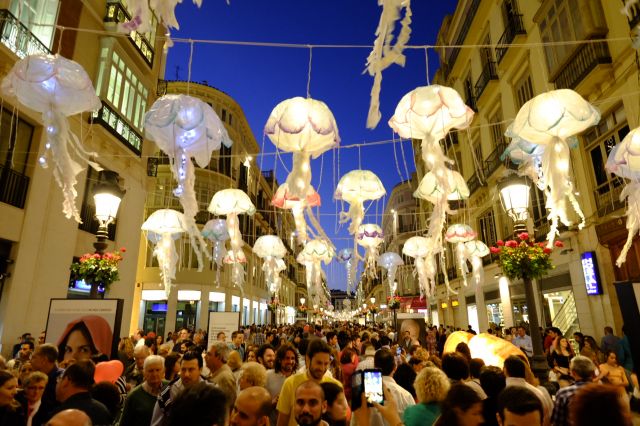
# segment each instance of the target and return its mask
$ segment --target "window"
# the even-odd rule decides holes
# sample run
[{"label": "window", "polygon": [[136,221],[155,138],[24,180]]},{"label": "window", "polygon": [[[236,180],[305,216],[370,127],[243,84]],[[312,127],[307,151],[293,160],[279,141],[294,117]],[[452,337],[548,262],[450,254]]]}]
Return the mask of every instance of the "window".
[{"label": "window", "polygon": [[14,170],[23,174],[26,172],[34,127],[5,109],[0,109],[0,166],[5,165]]},{"label": "window", "polygon": [[[495,246],[497,240],[497,236],[495,220],[495,216],[493,210],[489,209],[478,217],[478,239],[484,242],[488,247]],[[494,255],[485,258],[484,262],[493,262]]]},{"label": "window", "polygon": [[[497,111],[490,119],[490,129],[493,148],[499,147],[500,145],[504,143],[504,132],[502,124],[502,113],[499,107]],[[501,151],[498,155],[502,155]]]},{"label": "window", "polygon": [[514,87],[516,95],[516,107],[519,109],[529,100],[533,97],[533,90],[531,78],[530,74],[527,74],[519,80]]},{"label": "window", "polygon": [[48,48],[52,48],[51,47],[59,6],[59,0],[12,0],[10,6],[10,12],[39,40]]}]

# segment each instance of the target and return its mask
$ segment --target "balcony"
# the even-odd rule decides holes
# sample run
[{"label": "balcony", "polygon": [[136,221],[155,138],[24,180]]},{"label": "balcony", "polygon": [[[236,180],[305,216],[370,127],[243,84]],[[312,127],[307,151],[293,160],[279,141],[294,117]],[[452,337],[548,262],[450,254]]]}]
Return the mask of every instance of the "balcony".
[{"label": "balcony", "polygon": [[471,194],[473,194],[481,185],[480,186],[480,181],[478,176],[477,173],[474,173],[467,182],[467,185]]},{"label": "balcony", "polygon": [[[458,46],[463,45],[477,11],[480,5],[480,0],[472,0],[470,7],[464,12],[465,14],[464,20],[460,30],[457,34],[455,41],[453,44]],[[445,79],[448,78],[450,73],[453,69],[461,48],[457,47],[450,50],[445,61],[447,65],[445,69]]]},{"label": "balcony", "polygon": [[[144,35],[139,33],[136,31],[131,31],[129,38],[132,43],[139,52],[145,61],[150,67],[153,65],[154,51],[152,44]],[[128,21],[132,18],[126,9],[125,5],[118,1],[113,2],[109,1],[107,5],[106,15],[102,21],[118,24]]]},{"label": "balcony", "polygon": [[601,64],[612,64],[611,56],[606,42],[596,42],[594,43],[586,43],[579,46],[573,53],[566,63],[557,70],[551,77],[550,82],[554,83],[557,89],[565,88],[574,89],[584,80],[591,71]]},{"label": "balcony", "polygon": [[600,218],[617,210],[625,207],[625,201],[620,201],[619,197],[621,192],[624,187],[624,182],[619,176],[600,185],[594,190],[594,196],[598,215]]},{"label": "balcony", "polygon": [[496,46],[496,58],[498,63],[500,63],[506,54],[511,44],[517,35],[526,35],[526,31],[522,20],[523,14],[511,14],[508,18],[505,29]]},{"label": "balcony", "polygon": [[29,183],[29,177],[16,171],[5,165],[0,165],[0,202],[8,204],[23,210],[26,199]]},{"label": "balcony", "polygon": [[48,54],[52,52],[46,46],[25,26],[7,9],[0,9],[0,41],[20,58],[24,58],[29,55],[36,54]]},{"label": "balcony", "polygon": [[134,130],[132,126],[127,123],[113,108],[103,101],[101,109],[92,115],[92,119],[94,123],[99,123],[123,143],[132,151],[139,156],[141,155],[142,141],[142,136]]},{"label": "balcony", "polygon": [[493,61],[488,61],[484,66],[481,74],[474,86],[475,92],[475,96],[476,100],[479,100],[482,94],[488,85],[491,80],[497,80],[498,78],[496,67],[496,63]]},{"label": "balcony", "polygon": [[506,148],[507,144],[501,141],[497,146],[488,156],[483,163],[483,173],[485,178],[489,178],[499,167],[503,163],[500,159],[501,154],[503,153]]}]

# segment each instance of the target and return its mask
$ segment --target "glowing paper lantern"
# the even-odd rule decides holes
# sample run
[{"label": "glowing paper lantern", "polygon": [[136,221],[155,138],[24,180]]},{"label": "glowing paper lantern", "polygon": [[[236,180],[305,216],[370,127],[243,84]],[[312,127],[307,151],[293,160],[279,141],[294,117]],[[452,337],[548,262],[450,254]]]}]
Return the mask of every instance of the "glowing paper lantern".
[{"label": "glowing paper lantern", "polygon": [[[371,98],[369,111],[367,119],[367,128],[375,128],[380,120],[379,103],[379,96],[381,88],[382,75],[382,71],[394,63],[404,67],[405,61],[405,57],[402,52],[409,39],[411,32],[410,26],[412,13],[410,6],[410,1],[400,0],[390,0],[384,1],[380,0],[377,4],[382,5],[383,8],[378,26],[376,30],[376,39],[372,50],[367,59],[367,72],[374,77],[374,84],[371,91]],[[391,45],[394,35],[395,22],[398,20],[403,9],[405,14],[401,24],[401,29],[398,35],[395,45]]]},{"label": "glowing paper lantern", "polygon": [[413,236],[406,241],[403,247],[402,253],[414,259],[415,270],[418,276],[421,296],[426,295],[430,297],[435,293],[435,269],[430,270],[426,262],[426,258],[431,255],[432,251],[430,240],[425,237],[419,236]]},{"label": "glowing paper lantern", "polygon": [[272,235],[261,235],[256,241],[253,248],[253,252],[259,257],[263,259],[263,271],[265,271],[266,277],[266,281],[270,290],[275,296],[279,289],[279,282],[277,278],[279,273],[278,268],[285,265],[283,261],[279,266],[277,260],[281,260],[287,253],[286,249],[282,241],[278,236]]},{"label": "glowing paper lantern", "polygon": [[226,220],[222,219],[212,219],[205,224],[201,232],[204,238],[210,240],[213,244],[213,259],[216,265],[216,285],[219,286],[219,282],[220,270],[223,264],[223,259],[226,254],[225,241],[229,239],[229,234],[227,228]]},{"label": "glowing paper lantern", "polygon": [[303,250],[297,255],[297,261],[305,266],[306,270],[306,280],[308,293],[313,303],[317,305],[321,304],[322,284],[322,272],[321,263],[329,264],[334,256],[334,250],[330,243],[324,240],[318,239],[314,239],[307,242]]},{"label": "glowing paper lantern", "polygon": [[532,143],[545,146],[544,152],[542,156],[542,173],[547,190],[546,197],[546,206],[549,211],[548,218],[551,223],[550,231],[547,236],[549,247],[552,247],[557,232],[558,220],[568,226],[572,225],[567,216],[566,200],[568,199],[576,212],[581,217],[580,230],[584,227],[585,220],[584,215],[573,193],[573,184],[570,174],[571,167],[570,148],[567,139],[596,124],[600,119],[600,113],[577,93],[569,89],[561,89],[543,93],[526,102],[519,111],[511,128],[511,134]]},{"label": "glowing paper lantern", "polygon": [[195,218],[199,208],[194,188],[195,182],[195,167],[191,160],[193,156],[200,167],[205,167],[209,164],[213,151],[219,149],[223,142],[228,148],[232,143],[221,121],[211,107],[199,99],[190,96],[169,94],[159,98],[151,107],[145,116],[145,134],[151,140],[169,157],[172,172],[178,183],[173,192],[178,198],[183,208],[188,232],[192,246],[198,261],[198,271],[202,271],[203,265],[202,253],[204,253],[210,258],[205,242],[196,225]]},{"label": "glowing paper lantern", "polygon": [[[163,25],[168,28],[180,29],[175,14],[175,9],[177,5],[182,0],[127,0],[127,9],[132,13],[132,19],[118,26],[119,31],[127,33],[132,31],[136,31],[143,34],[151,31],[152,19],[152,15],[156,17],[159,24]],[[193,0],[193,3],[200,7],[203,0]]]},{"label": "glowing paper lantern", "polygon": [[388,252],[381,254],[378,258],[378,265],[387,271],[387,278],[389,286],[391,296],[394,296],[397,287],[395,283],[395,278],[398,267],[404,265],[404,262],[399,254],[395,252]]},{"label": "glowing paper lantern", "polygon": [[365,248],[365,271],[370,278],[374,278],[377,277],[376,268],[376,263],[378,256],[378,248],[384,241],[383,230],[376,224],[364,224],[359,226],[356,236],[357,240],[357,243]]},{"label": "glowing paper lantern", "polygon": [[444,176],[444,180],[437,177],[435,173],[431,172],[426,173],[420,182],[418,187],[412,196],[427,200],[435,204],[439,201],[441,197],[446,194],[446,200],[458,200],[467,199],[470,195],[470,191],[464,179],[460,173],[446,168],[443,172]]},{"label": "glowing paper lantern", "polygon": [[247,214],[250,216],[254,214],[256,209],[247,194],[238,189],[225,189],[215,193],[207,210],[215,215],[226,216],[227,227],[230,239],[230,245],[231,249],[227,254],[227,261],[233,264],[232,278],[232,282],[242,290],[244,281],[244,269],[241,263],[246,263],[246,258],[242,249],[243,243],[239,225],[238,218],[238,214]]},{"label": "glowing paper lantern", "polygon": [[342,200],[348,202],[350,206],[348,213],[341,212],[341,217],[340,224],[351,220],[349,228],[350,234],[355,234],[364,217],[364,201],[373,200],[377,200],[387,193],[379,178],[372,172],[368,170],[352,170],[343,176],[340,180],[335,190],[334,197],[337,200]]},{"label": "glowing paper lantern", "polygon": [[470,350],[472,358],[478,358],[483,359],[486,365],[494,366],[502,368],[506,359],[510,356],[514,355],[526,358],[525,354],[517,347],[508,341],[487,333],[481,333],[476,335],[463,331],[457,331],[452,333],[447,339],[442,354],[454,352],[456,347],[459,343],[466,343]]},{"label": "glowing paper lantern", "polygon": [[8,96],[15,97],[24,106],[42,114],[46,138],[44,151],[39,158],[39,164],[47,169],[50,159],[53,164],[53,175],[63,194],[63,212],[67,218],[73,217],[77,222],[81,222],[79,211],[75,205],[77,176],[85,167],[72,159],[71,152],[75,153],[84,163],[88,163],[97,170],[102,170],[97,164],[89,161],[89,157],[96,154],[86,152],[77,137],[70,129],[67,117],[83,112],[98,110],[101,106],[100,99],[96,96],[92,81],[80,64],[58,55],[37,54],[28,56],[16,63],[2,82],[1,91]]},{"label": "glowing paper lantern", "polygon": [[450,243],[455,244],[456,248],[456,259],[463,278],[464,285],[467,286],[467,281],[466,274],[469,273],[466,262],[467,260],[465,243],[475,239],[477,234],[471,227],[465,224],[452,224],[447,230],[445,234],[445,240]]},{"label": "glowing paper lantern", "polygon": [[154,246],[153,255],[157,258],[162,279],[167,297],[169,296],[172,286],[172,282],[175,278],[175,274],[178,260],[178,254],[175,245],[174,240],[180,237],[182,233],[186,232],[186,226],[184,216],[181,212],[169,209],[160,209],[152,213],[143,224],[141,229],[146,232],[147,238]]},{"label": "glowing paper lantern", "polygon": [[278,189],[272,200],[272,205],[285,209],[291,209],[293,214],[296,225],[298,241],[303,244],[308,238],[304,213],[305,208],[320,205],[321,201],[320,197],[311,185],[311,176],[310,157],[316,158],[328,150],[338,145],[340,141],[337,125],[333,115],[327,105],[320,101],[308,98],[294,97],[278,104],[271,113],[265,126],[264,132],[278,149],[293,153],[293,167],[286,180]]},{"label": "glowing paper lantern", "polygon": [[619,268],[625,262],[628,251],[632,245],[634,236],[640,231],[640,127],[630,131],[621,142],[612,149],[607,160],[605,168],[609,172],[621,177],[629,179],[624,188],[620,194],[620,201],[627,200],[626,222],[626,226],[628,233],[627,239],[615,263]]},{"label": "glowing paper lantern", "polygon": [[467,258],[471,260],[472,268],[472,272],[475,284],[476,300],[480,300],[482,291],[482,286],[484,282],[484,267],[482,258],[489,255],[490,251],[488,247],[484,242],[477,240],[473,240],[464,243]]},{"label": "glowing paper lantern", "polygon": [[356,268],[352,268],[352,263],[358,261],[354,257],[353,250],[350,248],[345,248],[338,251],[336,255],[338,262],[345,265],[347,273],[347,293],[350,293],[354,289]]}]

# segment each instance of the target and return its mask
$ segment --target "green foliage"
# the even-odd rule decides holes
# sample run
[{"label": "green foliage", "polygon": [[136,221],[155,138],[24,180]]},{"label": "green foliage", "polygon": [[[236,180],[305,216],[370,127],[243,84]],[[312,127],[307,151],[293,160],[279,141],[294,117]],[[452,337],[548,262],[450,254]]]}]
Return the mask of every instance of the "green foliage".
[{"label": "green foliage", "polygon": [[[491,252],[498,255],[499,257],[497,262],[506,277],[511,280],[523,278],[534,279],[540,278],[548,273],[549,270],[555,268],[550,259],[552,249],[546,247],[547,243],[537,243],[526,233],[520,233],[517,240],[498,241],[496,247],[491,247]],[[563,245],[561,241],[556,241],[554,247],[562,247]]]},{"label": "green foliage", "polygon": [[78,262],[74,262],[70,267],[72,278],[74,280],[83,280],[88,284],[92,284],[96,283],[102,285],[106,289],[114,282],[119,280],[118,264],[123,258],[121,254],[126,249],[121,249],[120,251],[108,252],[101,255],[96,253],[88,253],[83,255]]}]

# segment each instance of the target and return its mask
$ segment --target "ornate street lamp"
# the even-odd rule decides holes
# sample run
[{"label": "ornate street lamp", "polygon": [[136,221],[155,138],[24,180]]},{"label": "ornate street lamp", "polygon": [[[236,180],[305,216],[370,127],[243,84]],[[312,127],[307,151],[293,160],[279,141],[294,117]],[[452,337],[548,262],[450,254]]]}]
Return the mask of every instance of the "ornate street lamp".
[{"label": "ornate street lamp", "polygon": [[[497,184],[503,208],[514,222],[514,235],[527,231],[526,222],[528,218],[529,204],[529,194],[530,190],[529,179],[513,174],[504,179]],[[542,381],[547,381],[548,377],[548,363],[543,350],[542,339],[539,327],[536,303],[533,287],[532,277],[523,274],[522,278],[525,290],[525,294],[529,317],[530,334],[533,348],[532,369],[536,376]]]},{"label": "ornate street lamp", "polygon": [[[99,173],[98,182],[93,189],[93,195],[96,211],[95,215],[99,223],[98,230],[96,234],[97,239],[93,244],[96,253],[102,255],[107,247],[108,231],[108,225],[115,221],[120,203],[126,191],[122,190],[118,183],[118,175],[115,171],[104,170]],[[91,283],[90,298],[98,298],[98,283]]]}]

